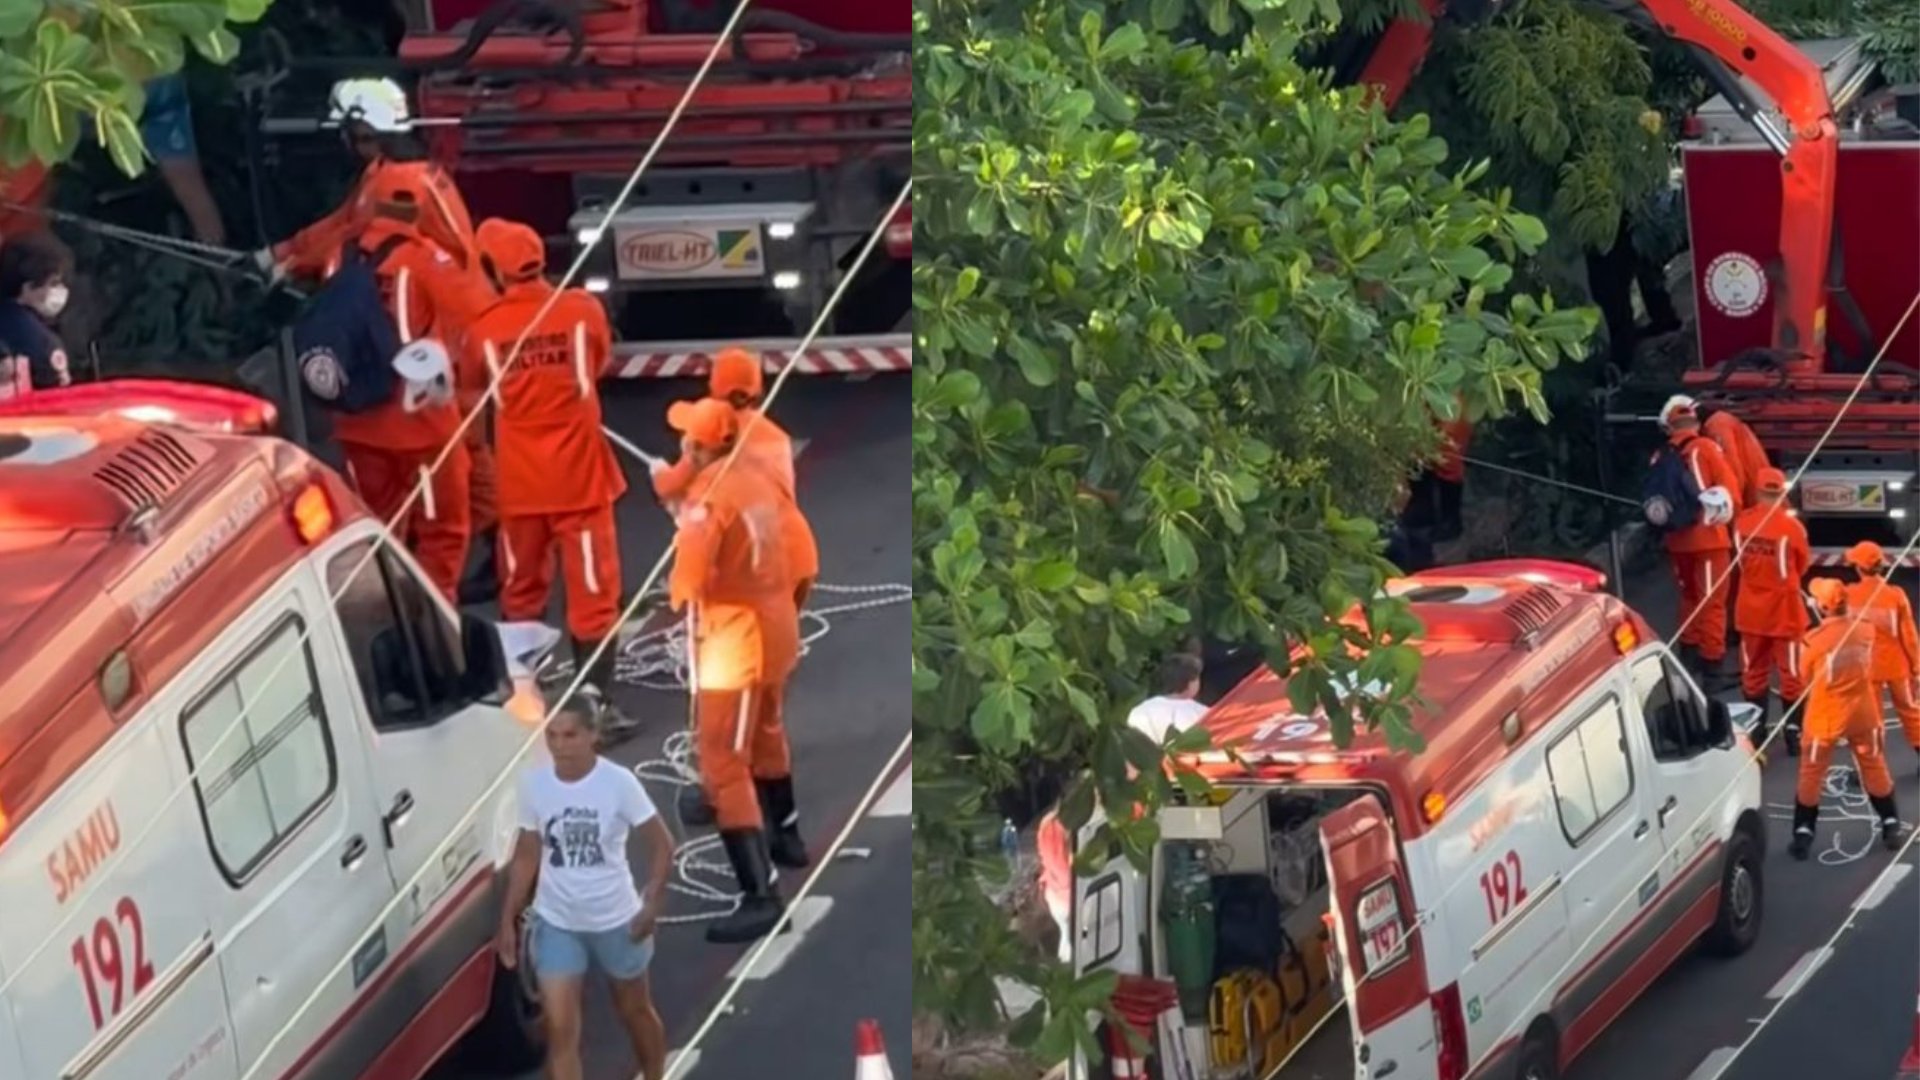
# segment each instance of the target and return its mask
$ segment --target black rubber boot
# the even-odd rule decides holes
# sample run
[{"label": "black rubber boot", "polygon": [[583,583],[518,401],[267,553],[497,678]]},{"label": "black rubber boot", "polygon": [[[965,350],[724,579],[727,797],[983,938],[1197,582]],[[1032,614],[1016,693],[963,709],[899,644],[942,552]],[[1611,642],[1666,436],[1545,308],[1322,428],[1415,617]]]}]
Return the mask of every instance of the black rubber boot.
[{"label": "black rubber boot", "polygon": [[720,835],[741,890],[739,906],[733,913],[709,925],[705,935],[708,942],[718,944],[737,944],[758,940],[771,932],[783,913],[784,903],[772,885],[772,868],[763,830],[724,830]]},{"label": "black rubber boot", "polygon": [[1760,710],[1760,715],[1750,735],[1752,743],[1756,747],[1763,765],[1771,748],[1766,744],[1772,728],[1771,693],[1756,696],[1750,695],[1745,696],[1746,701]]},{"label": "black rubber boot", "polygon": [[1801,755],[1801,729],[1796,717],[1787,721],[1780,740],[1785,743],[1788,756],[1796,758]]},{"label": "black rubber boot", "polygon": [[479,606],[498,601],[500,591],[500,582],[497,567],[497,530],[490,530],[474,537],[467,570],[457,588],[461,606]]},{"label": "black rubber boot", "polygon": [[806,868],[811,861],[797,826],[799,818],[796,806],[793,783],[790,777],[756,780],[756,787],[766,827],[770,856],[775,865],[792,869]]},{"label": "black rubber boot", "polygon": [[[617,642],[611,642],[587,670],[583,684],[594,689],[601,708],[601,732],[604,743],[617,743],[632,735],[639,727],[638,720],[630,717],[617,705],[614,695],[618,650]],[[584,663],[598,646],[598,642],[575,638],[570,640],[577,664]]]},{"label": "black rubber boot", "polygon": [[1899,850],[1906,836],[1906,828],[1900,821],[1895,801],[1891,793],[1885,796],[1871,797],[1868,801],[1879,819],[1883,846],[1890,850]]},{"label": "black rubber boot", "polygon": [[1819,811],[1818,806],[1807,806],[1796,802],[1793,818],[1793,829],[1788,851],[1792,858],[1802,861],[1807,859],[1810,853]]}]

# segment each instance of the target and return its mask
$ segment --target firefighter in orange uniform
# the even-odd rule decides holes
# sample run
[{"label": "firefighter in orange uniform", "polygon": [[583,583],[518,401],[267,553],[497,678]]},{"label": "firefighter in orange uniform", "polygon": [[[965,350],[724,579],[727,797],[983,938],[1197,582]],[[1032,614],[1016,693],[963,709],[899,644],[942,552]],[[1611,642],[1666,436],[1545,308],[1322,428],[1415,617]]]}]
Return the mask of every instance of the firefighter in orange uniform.
[{"label": "firefighter in orange uniform", "polygon": [[1893,796],[1893,782],[1884,757],[1884,728],[1874,676],[1880,633],[1871,621],[1850,618],[1846,587],[1837,580],[1822,577],[1809,585],[1823,620],[1807,637],[1802,652],[1802,677],[1809,690],[1805,706],[1803,749],[1797,782],[1790,856],[1804,860],[1810,852],[1827,773],[1837,746],[1849,746],[1864,789],[1881,827],[1883,844],[1890,849],[1899,849],[1903,832]]},{"label": "firefighter in orange uniform", "polygon": [[809,861],[798,830],[789,750],[781,714],[785,683],[799,657],[798,619],[781,530],[783,496],[774,480],[742,462],[726,463],[740,432],[736,412],[725,402],[710,398],[673,403],[667,420],[683,437],[683,457],[694,462],[696,473],[677,516],[676,553],[669,589],[673,608],[692,607],[698,765],[704,789],[743,895],[738,910],[709,928],[707,939],[718,944],[750,941],[767,935],[781,916],[782,902],[772,883],[772,863],[799,868]]},{"label": "firefighter in orange uniform", "polygon": [[[716,355],[709,377],[709,397],[727,402],[734,410],[746,443],[736,468],[748,463],[776,482],[786,499],[781,529],[789,544],[788,565],[795,578],[795,608],[803,608],[820,569],[817,544],[808,521],[798,507],[792,442],[789,434],[761,410],[764,382],[762,366],[757,356],[741,348],[726,348]],[[683,457],[679,462],[653,471],[654,490],[665,506],[682,499],[695,473],[692,461]]]},{"label": "firefighter in orange uniform", "polygon": [[1915,674],[1920,672],[1920,639],[1911,605],[1903,589],[1886,580],[1887,559],[1882,547],[1871,541],[1862,541],[1847,551],[1845,561],[1859,573],[1859,579],[1848,587],[1848,607],[1879,630],[1883,655],[1876,657],[1876,703],[1881,699],[1881,687],[1889,698],[1908,743],[1920,753],[1920,686],[1916,686]]},{"label": "firefighter in orange uniform", "polygon": [[[547,611],[556,555],[566,590],[566,623],[577,663],[583,663],[618,627],[621,575],[614,506],[627,487],[604,433],[597,377],[611,350],[611,331],[602,303],[581,288],[558,293],[545,279],[545,250],[539,235],[525,225],[489,218],[477,231],[478,260],[500,297],[469,326],[461,352],[468,386],[499,379],[496,433],[499,487],[500,609],[505,621],[541,621]],[[583,680],[595,688],[610,736],[629,732],[637,725],[614,706],[612,691],[618,650],[609,644]]]},{"label": "firefighter in orange uniform", "polygon": [[[1811,565],[1811,550],[1803,522],[1786,511],[1787,480],[1782,471],[1768,467],[1760,471],[1755,486],[1758,502],[1740,513],[1734,523],[1735,548],[1740,552],[1740,571],[1734,606],[1734,623],[1740,635],[1741,682],[1744,698],[1761,709],[1761,728],[1755,742],[1763,742],[1772,716],[1790,711],[1803,693],[1799,665],[1800,644],[1807,631],[1809,621],[1800,586]],[[1783,737],[1790,755],[1797,754],[1798,713],[1793,711]],[[1785,708],[1774,709],[1770,685],[1777,669]]]},{"label": "firefighter in orange uniform", "polygon": [[[436,377],[431,371],[398,386],[389,402],[362,413],[335,415],[333,423],[354,485],[377,516],[395,524],[395,534],[406,538],[427,576],[454,604],[470,541],[470,459],[464,443],[455,447],[437,470],[429,467],[453,439],[461,418],[451,392],[457,374],[450,368],[438,374],[447,391],[443,400],[421,395],[418,386]],[[369,259],[402,344],[432,340],[453,349],[476,311],[470,275],[418,231],[423,194],[408,172],[378,173],[367,186],[372,215],[354,243]],[[428,479],[426,490],[415,500],[405,520],[394,520],[421,479]]]},{"label": "firefighter in orange uniform", "polygon": [[1771,467],[1765,449],[1751,428],[1731,412],[1722,409],[1702,407],[1695,403],[1694,407],[1701,419],[1700,432],[1719,447],[1740,482],[1737,493],[1742,505],[1750,505],[1758,499],[1757,485],[1761,472]]},{"label": "firefighter in orange uniform", "polygon": [[427,159],[412,134],[413,124],[404,90],[387,79],[357,78],[337,82],[330,94],[329,119],[340,125],[342,137],[355,157],[365,163],[360,179],[341,206],[288,239],[254,254],[261,269],[279,275],[330,276],[331,267],[342,246],[356,237],[373,217],[374,179],[386,173],[399,173],[397,181],[418,189],[423,198],[417,227],[421,234],[447,251],[457,266],[473,268],[474,231],[470,214],[458,190],[444,171]]},{"label": "firefighter in orange uniform", "polygon": [[[1727,645],[1727,581],[1730,571],[1732,540],[1727,523],[1709,523],[1702,508],[1703,517],[1694,524],[1668,532],[1665,539],[1678,586],[1683,629],[1678,646],[1683,659],[1710,684],[1719,680]],[[1658,420],[1673,446],[1679,450],[1702,495],[1714,488],[1722,489],[1735,517],[1741,508],[1739,478],[1716,443],[1702,435],[1698,415],[1692,399],[1678,394],[1663,406]]]}]

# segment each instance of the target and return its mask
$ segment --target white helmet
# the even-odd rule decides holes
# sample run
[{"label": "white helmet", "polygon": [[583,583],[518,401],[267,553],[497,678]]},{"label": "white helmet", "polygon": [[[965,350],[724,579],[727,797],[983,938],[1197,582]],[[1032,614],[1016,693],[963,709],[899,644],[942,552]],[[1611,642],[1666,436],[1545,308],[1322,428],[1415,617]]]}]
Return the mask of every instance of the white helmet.
[{"label": "white helmet", "polygon": [[451,360],[445,347],[436,339],[424,338],[406,345],[392,358],[392,368],[404,379],[403,407],[409,414],[427,406],[447,404],[453,400],[453,373]]},{"label": "white helmet", "polygon": [[352,78],[334,83],[329,100],[329,121],[343,124],[349,121],[364,123],[378,132],[393,133],[409,131],[413,126],[406,94],[397,83],[385,78]]},{"label": "white helmet", "polygon": [[1715,486],[1702,491],[1699,498],[1703,523],[1710,526],[1726,524],[1733,519],[1733,503],[1731,495],[1725,487]]},{"label": "white helmet", "polygon": [[1669,398],[1663,405],[1658,415],[1658,422],[1663,431],[1672,432],[1674,425],[1674,421],[1681,416],[1698,417],[1698,403],[1693,397],[1683,394],[1676,394]]}]

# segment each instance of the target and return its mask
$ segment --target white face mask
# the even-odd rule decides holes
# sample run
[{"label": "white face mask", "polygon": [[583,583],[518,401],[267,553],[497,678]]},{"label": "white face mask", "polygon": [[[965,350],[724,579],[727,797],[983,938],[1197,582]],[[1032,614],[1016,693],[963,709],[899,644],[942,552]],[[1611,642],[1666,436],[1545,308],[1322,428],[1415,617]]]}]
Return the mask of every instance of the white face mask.
[{"label": "white face mask", "polygon": [[48,318],[55,318],[64,310],[69,298],[69,288],[63,284],[51,287],[44,293],[42,298],[36,306],[36,310]]}]

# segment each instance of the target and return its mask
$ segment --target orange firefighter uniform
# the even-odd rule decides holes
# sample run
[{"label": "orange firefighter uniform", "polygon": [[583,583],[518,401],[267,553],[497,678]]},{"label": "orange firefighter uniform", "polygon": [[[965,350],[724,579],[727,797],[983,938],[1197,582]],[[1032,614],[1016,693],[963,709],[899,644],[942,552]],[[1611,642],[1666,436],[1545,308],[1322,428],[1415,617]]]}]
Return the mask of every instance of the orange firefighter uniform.
[{"label": "orange firefighter uniform", "polygon": [[806,854],[798,834],[789,749],[781,715],[785,683],[799,659],[798,621],[781,529],[783,495],[774,481],[758,469],[727,465],[726,456],[740,433],[736,413],[726,402],[709,398],[672,404],[667,417],[699,467],[678,514],[675,559],[670,581],[670,599],[674,609],[690,608],[699,772],[744,897],[739,911],[709,929],[711,942],[736,942],[764,936],[779,918],[780,900],[772,888],[771,863],[805,866]]},{"label": "orange firefighter uniform", "polygon": [[[788,567],[793,576],[796,607],[803,607],[820,570],[817,543],[807,519],[798,507],[792,440],[788,433],[758,408],[763,394],[763,372],[759,359],[742,348],[728,348],[716,355],[709,379],[709,398],[727,402],[733,408],[745,441],[740,464],[756,468],[776,483],[786,499],[782,511],[782,535],[786,538]],[[686,457],[653,473],[654,492],[668,506],[681,499],[693,480],[694,466]]]},{"label": "orange firefighter uniform", "polygon": [[[1724,658],[1727,642],[1727,581],[1730,570],[1732,542],[1728,524],[1709,524],[1700,519],[1695,524],[1670,531],[1665,538],[1680,596],[1683,628],[1678,641],[1683,651],[1693,651],[1710,674],[1716,670]],[[1736,515],[1740,509],[1740,479],[1716,443],[1700,435],[1697,415],[1690,402],[1676,398],[1662,411],[1661,420],[1702,492],[1718,486],[1730,495]]]},{"label": "orange firefighter uniform", "polygon": [[1781,691],[1790,707],[1804,691],[1800,676],[1799,652],[1809,621],[1800,587],[1811,565],[1811,552],[1805,525],[1782,506],[1787,490],[1787,479],[1778,469],[1763,469],[1755,485],[1759,501],[1736,516],[1734,530],[1740,572],[1734,607],[1734,622],[1740,638],[1742,692],[1748,701],[1762,708],[1763,726],[1773,713],[1769,702],[1772,676],[1778,671]]},{"label": "orange firefighter uniform", "polygon": [[1871,621],[1880,632],[1881,655],[1876,657],[1875,702],[1879,702],[1882,690],[1890,700],[1909,745],[1920,751],[1920,686],[1915,685],[1914,673],[1920,673],[1920,634],[1916,634],[1915,616],[1904,590],[1885,579],[1886,556],[1881,546],[1870,541],[1862,541],[1848,551],[1845,558],[1861,577],[1847,588],[1848,607],[1864,621]]},{"label": "orange firefighter uniform", "polygon": [[[453,441],[461,419],[455,402],[408,404],[404,386],[397,386],[391,400],[359,414],[339,414],[332,420],[352,481],[375,514],[394,525],[395,534],[406,539],[429,579],[454,603],[470,540],[470,458],[462,442],[437,469],[431,467],[443,448]],[[386,251],[373,270],[402,343],[430,338],[456,345],[479,300],[471,275],[418,231],[418,208],[424,196],[413,173],[391,172],[376,175],[365,188],[374,210],[354,243],[369,254]],[[402,521],[395,518],[424,477],[428,484]]]},{"label": "orange firefighter uniform", "polygon": [[468,209],[458,190],[446,173],[431,161],[399,161],[382,157],[369,162],[343,205],[271,248],[273,259],[284,272],[305,276],[329,277],[343,246],[358,237],[374,218],[379,191],[397,184],[418,191],[422,199],[416,227],[421,236],[445,250],[459,267],[468,268],[473,263],[474,229]]},{"label": "orange firefighter uniform", "polygon": [[1803,752],[1800,760],[1790,855],[1803,860],[1810,851],[1826,776],[1836,749],[1843,744],[1851,750],[1863,787],[1882,826],[1883,839],[1889,847],[1898,847],[1900,825],[1893,797],[1893,782],[1884,757],[1884,731],[1874,679],[1880,632],[1871,622],[1850,617],[1845,586],[1833,579],[1818,579],[1809,586],[1823,620],[1804,640],[1801,676],[1809,689],[1804,708]]},{"label": "orange firefighter uniform", "polygon": [[[524,225],[489,218],[476,233],[480,263],[499,284],[500,298],[473,320],[460,353],[471,385],[498,379],[495,437],[498,472],[500,607],[506,621],[540,621],[547,610],[557,555],[566,592],[566,623],[577,657],[584,658],[618,626],[621,574],[613,506],[627,485],[603,432],[597,375],[611,351],[611,331],[602,303],[581,288],[558,293],[544,278],[544,246],[538,234]],[[607,648],[586,680],[610,695],[615,651]]]},{"label": "orange firefighter uniform", "polygon": [[1753,430],[1736,416],[1724,410],[1712,410],[1705,416],[1699,431],[1719,447],[1739,480],[1740,486],[1734,489],[1742,505],[1750,505],[1758,499],[1758,485],[1761,472],[1771,467],[1766,452]]}]

